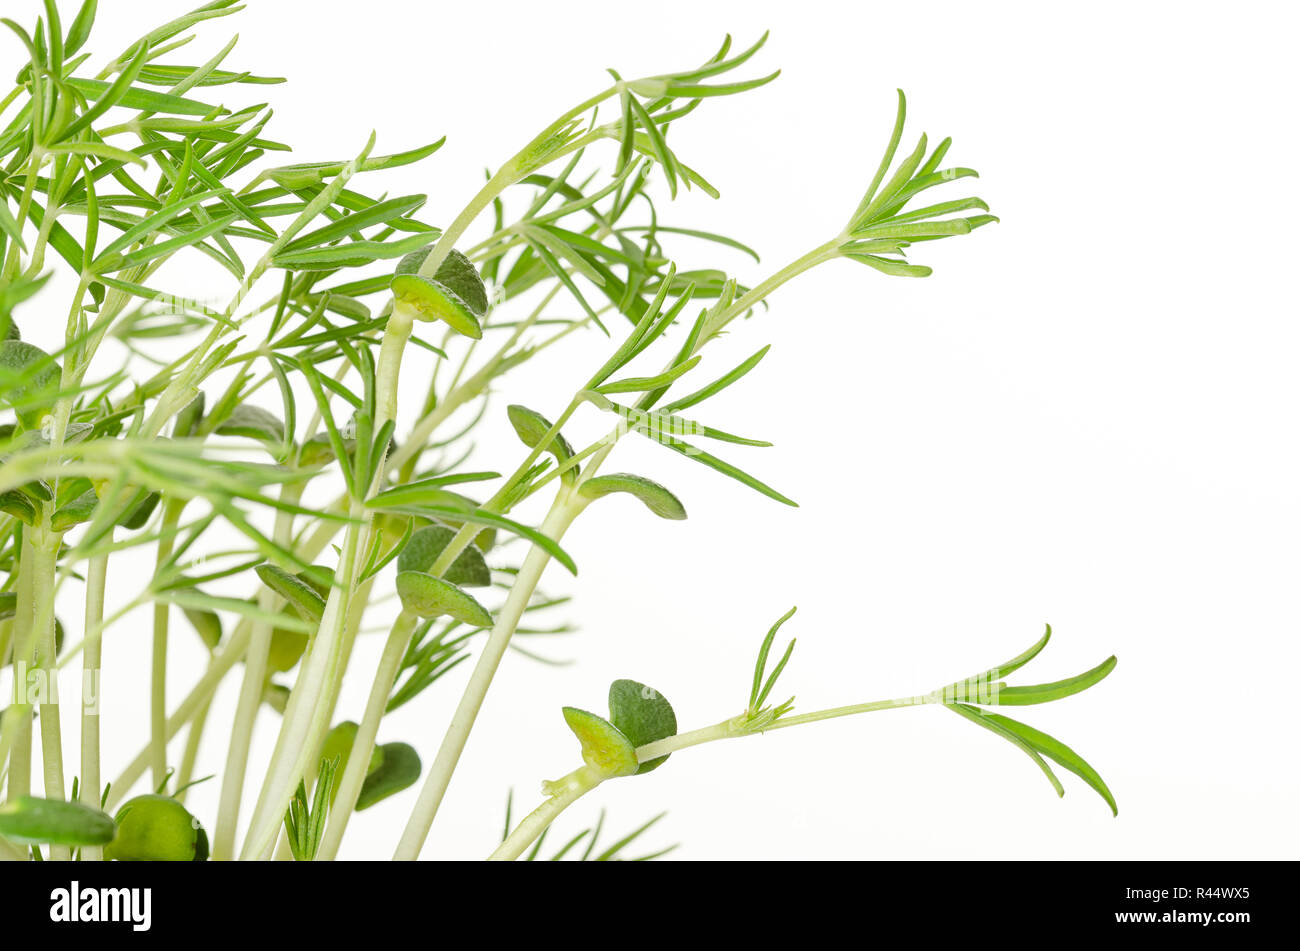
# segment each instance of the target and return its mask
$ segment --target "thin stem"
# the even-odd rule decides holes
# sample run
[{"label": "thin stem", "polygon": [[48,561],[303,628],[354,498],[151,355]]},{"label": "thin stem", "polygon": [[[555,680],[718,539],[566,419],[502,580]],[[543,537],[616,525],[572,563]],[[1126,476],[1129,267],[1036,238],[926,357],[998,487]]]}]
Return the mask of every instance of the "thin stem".
[{"label": "thin stem", "polygon": [[[251,638],[252,624],[246,617],[238,623],[222,650],[214,655],[207,670],[167,720],[166,733],[168,740],[175,736],[209,699],[231,669],[245,656]],[[113,783],[108,801],[110,807],[118,803],[140,778],[148,767],[149,750],[147,746],[128,765]],[[296,553],[306,561],[312,561],[327,547],[337,532],[338,524],[330,521],[296,548]]]},{"label": "thin stem", "polygon": [[817,247],[798,258],[785,267],[771,275],[739,298],[729,307],[708,319],[689,357],[697,353],[730,322],[764,300],[779,287],[811,268],[834,258],[843,239],[838,237]]},{"label": "thin stem", "polygon": [[[80,802],[97,809],[100,805],[101,791],[100,735],[100,682],[102,658],[102,626],[108,562],[108,555],[100,555],[90,559],[87,570],[85,598],[85,636],[82,650],[83,668],[81,734]],[[89,846],[82,849],[82,860],[95,861],[102,859],[102,846]]]},{"label": "thin stem", "polygon": [[[158,789],[167,781],[166,679],[170,610],[170,602],[159,599],[154,603],[150,703],[150,762],[153,786]],[[164,570],[171,556],[175,541],[175,532],[184,502],[169,500],[165,504],[160,526],[160,536],[157,548],[156,575]]]},{"label": "thin stem", "polygon": [[[296,784],[307,775],[329,723],[321,721],[331,713],[346,664],[347,620],[352,599],[356,595],[357,577],[370,536],[373,514],[360,500],[353,506],[334,587],[330,591],[320,625],[289,697],[273,758],[240,857],[245,859],[269,857]],[[379,431],[396,416],[397,391],[403,350],[411,332],[414,313],[395,301],[382,344],[376,375],[374,430]],[[378,465],[364,498],[372,497],[385,480],[386,457]]]},{"label": "thin stem", "polygon": [[[678,734],[638,747],[636,751],[638,762],[643,763],[698,745],[841,717],[938,702],[933,696],[917,696],[838,707],[780,719],[757,730],[748,725],[748,713],[709,726]],[[543,784],[548,799],[516,827],[503,844],[488,857],[493,860],[518,858],[566,808],[601,781],[598,776],[594,785],[572,795],[571,786],[586,767],[582,767],[559,781]]]},{"label": "thin stem", "polygon": [[556,817],[585,794],[600,784],[603,778],[594,770],[584,765],[556,782],[545,784],[550,793],[549,797],[520,823],[488,858],[493,861],[507,861],[516,859],[546,830]]},{"label": "thin stem", "polygon": [[[618,86],[611,86],[565,113],[531,141],[496,172],[465,207],[442,235],[420,268],[421,276],[428,278],[433,276],[460,238],[481,212],[509,187],[539,168],[600,138],[600,132],[589,133],[561,148],[546,152],[541,151],[547,142],[575,118],[582,115],[616,93]],[[536,157],[540,154],[544,156],[540,163]]]},{"label": "thin stem", "polygon": [[174,786],[176,790],[175,798],[183,803],[193,778],[193,774],[211,706],[211,699],[200,708],[191,721],[181,761],[175,777]]},{"label": "thin stem", "polygon": [[359,521],[349,524],[339,562],[339,574],[327,600],[321,621],[310,650],[302,663],[283,716],[281,730],[240,857],[245,860],[266,858],[273,847],[294,788],[307,772],[308,760],[314,747],[313,724],[323,691],[341,641],[354,580],[364,512],[358,504],[353,513]]},{"label": "thin stem", "polygon": [[[4,727],[4,739],[10,741],[7,792],[9,802],[30,794],[32,759],[32,716],[27,694],[26,669],[31,659],[31,631],[32,577],[34,556],[25,530],[19,546],[16,611],[12,627],[12,663],[14,675],[13,694],[13,705],[0,722]],[[5,750],[0,746],[0,764],[5,761]]]},{"label": "thin stem", "polygon": [[[62,801],[65,796],[60,707],[58,694],[54,599],[57,586],[56,562],[62,535],[46,531],[49,505],[46,505],[41,528],[34,532],[30,552],[33,558],[32,593],[34,601],[33,633],[38,644],[39,672],[42,684],[42,694],[39,713],[45,798]],[[70,851],[64,846],[50,846],[51,859],[65,859],[70,857]]]},{"label": "thin stem", "polygon": [[[524,560],[464,691],[394,855],[395,860],[414,861],[419,855],[496,671],[509,645],[512,636],[551,557],[544,549],[533,544]],[[570,500],[568,490],[562,488],[541,527],[542,532],[558,542],[583,506]]]},{"label": "thin stem", "polygon": [[[217,822],[213,830],[212,855],[213,860],[230,860],[233,856],[239,813],[243,795],[248,756],[257,715],[263,699],[273,627],[269,620],[256,620],[253,624],[245,660],[245,670],[231,732],[221,789]],[[277,544],[287,544],[292,535],[293,514],[283,509],[277,511],[273,537]],[[258,595],[258,606],[264,615],[273,611],[281,600],[270,589],[263,586]],[[296,503],[305,485],[286,483],[281,489],[281,500],[288,503]]]},{"label": "thin stem", "polygon": [[327,829],[316,856],[316,861],[327,861],[335,858],[365,780],[376,739],[400,665],[418,621],[416,616],[403,610],[393,624],[385,644],[367,702],[365,712],[354,739],[345,770],[336,792]]}]

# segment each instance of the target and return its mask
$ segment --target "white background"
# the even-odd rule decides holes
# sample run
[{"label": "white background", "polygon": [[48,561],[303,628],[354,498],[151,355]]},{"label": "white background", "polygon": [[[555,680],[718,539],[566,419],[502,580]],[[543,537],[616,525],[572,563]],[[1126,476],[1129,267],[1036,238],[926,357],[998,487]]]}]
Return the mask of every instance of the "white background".
[{"label": "white background", "polygon": [[[652,775],[605,785],[560,820],[557,844],[605,808],[617,833],[667,808],[647,845],[681,843],[678,858],[1296,858],[1300,765],[1294,756],[1298,515],[1296,261],[1294,7],[1279,5],[748,3],[264,3],[204,31],[204,54],[237,30],[244,38],[229,63],[292,80],[242,92],[241,104],[269,96],[278,113],[269,132],[296,145],[298,161],[347,158],[377,129],[381,153],[448,136],[448,146],[426,163],[370,182],[369,189],[429,193],[424,220],[446,223],[495,166],[564,109],[605,85],[607,65],[631,77],[687,67],[708,57],[728,30],[742,46],[769,28],[773,38],[745,75],[783,68],[780,80],[750,95],[708,102],[673,133],[677,151],[723,192],[717,203],[696,194],[659,209],[673,223],[726,230],[762,251],[762,266],[737,255],[720,259],[748,284],[836,233],[858,200],[892,126],[896,85],[910,97],[906,148],[921,131],[955,137],[948,163],[978,167],[983,179],[948,185],[946,198],[979,193],[1003,221],[969,236],[912,249],[936,274],[916,282],[836,261],[786,288],[709,356],[700,376],[710,380],[765,343],[774,347],[760,369],[700,413],[704,423],[773,440],[776,448],[721,452],[801,502],[790,510],[652,445],[621,445],[611,467],[644,473],[673,487],[692,513],[687,523],[658,522],[629,499],[594,506],[565,541],[582,566],[577,580],[553,568],[543,587],[576,595],[570,615],[582,630],[545,648],[579,663],[552,669],[508,655],[425,850],[425,857],[481,857],[493,847],[509,786],[521,808],[538,802],[538,784],[577,765],[577,747],[559,717],[565,703],[602,711],[608,681],[629,675],[664,691],[686,730],[739,712],[761,634],[793,603],[800,611],[782,632],[800,640],[783,682],[803,710],[925,691],[1013,656],[1053,624],[1052,646],[1016,679],[1031,683],[1072,675],[1116,652],[1120,665],[1102,686],[1061,703],[1012,712],[1069,743],[1103,773],[1121,805],[1118,819],[1070,773],[1060,801],[1019,751],[939,708],[902,710],[684,751]],[[507,471],[519,458],[503,418],[508,401],[554,414],[607,348],[594,333],[569,353],[511,376],[496,398],[476,466]],[[114,629],[106,646],[105,773],[113,776],[144,740],[147,629],[143,615]],[[429,762],[469,665],[385,722],[381,738],[412,741]],[[414,789],[354,819],[346,856],[387,857],[416,795]],[[116,50],[182,4],[109,2],[98,50]],[[220,770],[235,683],[220,694],[199,774]],[[171,690],[178,697],[198,675],[202,660],[178,633]],[[189,804],[211,823],[218,790],[216,780],[194,789]],[[609,424],[592,413],[576,420],[569,438],[583,444]],[[254,767],[268,754],[276,721],[261,722]],[[679,245],[689,264],[720,261],[703,245]],[[341,713],[359,718],[366,684],[347,692]],[[424,392],[412,363],[402,419]],[[372,665],[379,638],[366,639],[354,664]],[[132,594],[140,578],[117,576],[114,594]],[[6,42],[2,72],[18,61]]]}]

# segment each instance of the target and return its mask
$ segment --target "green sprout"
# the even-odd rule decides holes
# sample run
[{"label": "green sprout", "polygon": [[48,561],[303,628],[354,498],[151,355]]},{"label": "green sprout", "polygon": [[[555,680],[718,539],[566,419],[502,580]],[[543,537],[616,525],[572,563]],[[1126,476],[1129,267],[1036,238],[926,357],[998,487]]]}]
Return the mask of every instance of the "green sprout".
[{"label": "green sprout", "polygon": [[[427,195],[390,192],[384,172],[417,169],[433,188],[444,138],[430,127],[409,142],[384,129],[311,161],[289,162],[263,98],[280,79],[243,61],[233,38],[202,63],[187,61],[190,41],[239,11],[237,0],[215,0],[149,30],[121,50],[92,56],[99,5],[45,0],[33,25],[0,19],[17,60],[12,89],[0,93],[0,669],[10,699],[0,718],[0,859],[335,860],[356,811],[383,806],[409,811],[401,839],[378,847],[401,861],[419,858],[482,708],[508,651],[544,666],[569,662],[546,645],[574,629],[575,601],[542,588],[590,557],[565,536],[593,503],[610,519],[685,521],[691,496],[647,474],[603,470],[631,434],[785,506],[797,502],[733,459],[772,443],[713,426],[710,400],[750,379],[770,351],[765,345],[734,366],[708,368],[709,345],[769,307],[781,287],[832,260],[852,260],[886,276],[929,276],[909,255],[919,243],[968,234],[996,220],[978,197],[930,199],[929,191],[976,174],[944,163],[952,142],[921,139],[901,159],[905,98],[879,164],[840,171],[870,181],[840,232],[749,286],[728,269],[733,256],[760,261],[748,243],[674,217],[668,203],[687,189],[718,199],[718,190],[679,151],[679,123],[728,122],[729,99],[772,83],[779,72],[757,67],[767,36],[737,50],[729,37],[697,67],[637,77],[594,71],[593,90],[498,161],[449,222],[424,221]],[[744,709],[713,725],[679,733],[675,709],[659,691],[629,678],[613,681],[601,714],[566,706],[560,718],[578,740],[573,770],[543,787],[543,803],[507,831],[492,858],[536,858],[553,820],[604,783],[659,770],[681,749],[839,717],[910,706],[942,706],[1019,747],[1063,791],[1048,761],[1077,774],[1115,808],[1102,778],[1068,746],[991,708],[1052,702],[1094,686],[1114,668],[1114,657],[1076,679],[1008,687],[1000,679],[1036,656],[1048,637],[1010,663],[925,695],[800,713],[778,688],[795,649],[775,642],[792,609],[763,638]],[[134,639],[104,637],[140,608],[149,612],[139,754],[125,763],[103,764],[98,693],[75,702],[35,689],[78,660],[89,682]],[[405,739],[390,737],[391,711],[424,705],[463,673],[453,717]],[[223,744],[217,810],[202,823],[185,802],[203,742]],[[570,838],[552,857],[620,858],[659,817],[604,847],[601,820]],[[223,301],[198,300],[173,263],[202,261],[227,281]],[[497,404],[523,368],[546,364],[565,385]],[[65,722],[80,717],[76,780],[64,780]],[[489,450],[479,436],[508,424],[523,447]],[[212,700],[225,683],[237,692],[233,716],[221,723]],[[196,635],[201,665],[183,669],[176,641]],[[579,369],[569,344],[586,337],[602,356]],[[380,631],[379,660],[363,663],[357,638]],[[423,396],[398,405],[399,382],[414,380]],[[128,556],[145,554],[150,571],[122,571]],[[75,596],[84,602],[76,617],[55,615]],[[524,504],[537,496],[547,508],[539,520]],[[268,756],[253,737],[269,721]]]}]

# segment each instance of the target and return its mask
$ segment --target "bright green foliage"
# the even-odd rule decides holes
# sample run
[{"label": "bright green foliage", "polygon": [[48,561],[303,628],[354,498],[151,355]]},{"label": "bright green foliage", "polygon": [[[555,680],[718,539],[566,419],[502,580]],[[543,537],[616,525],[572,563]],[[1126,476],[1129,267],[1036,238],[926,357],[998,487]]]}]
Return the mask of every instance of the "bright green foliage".
[{"label": "bright green foliage", "polygon": [[378,765],[372,764],[359,795],[356,808],[360,810],[366,809],[411,786],[419,780],[422,768],[418,753],[408,744],[395,742],[382,745],[375,749],[379,759]]},{"label": "bright green foliage", "polygon": [[[406,543],[397,559],[397,572],[428,572],[439,555],[444,551],[456,534],[452,529],[439,525],[428,525],[414,532]],[[491,582],[491,573],[480,551],[472,546],[464,549],[441,576],[448,582],[458,586],[488,586]]]},{"label": "bright green foliage", "polygon": [[602,777],[617,777],[635,774],[639,768],[634,743],[608,720],[586,711],[572,707],[564,707],[562,711],[566,723],[579,741],[584,762]]},{"label": "bright green foliage", "polygon": [[429,618],[447,615],[468,624],[483,627],[492,625],[492,617],[473,597],[451,583],[419,571],[400,571],[396,577],[397,590],[405,609],[420,617]]},{"label": "bright green foliage", "polygon": [[486,291],[478,271],[464,254],[451,250],[432,278],[418,273],[428,253],[427,249],[406,255],[398,264],[391,286],[395,300],[411,307],[421,320],[441,319],[462,335],[476,339],[482,336],[480,322],[486,313],[488,304]]},{"label": "bright green foliage", "polygon": [[[684,122],[724,131],[737,115],[728,101],[777,79],[756,63],[767,37],[735,50],[729,37],[696,67],[639,77],[593,72],[597,90],[518,143],[515,154],[480,157],[493,170],[475,195],[445,196],[432,110],[413,110],[413,124],[289,161],[267,105],[277,71],[245,62],[231,38],[199,63],[188,58],[242,4],[215,0],[144,32],[122,49],[96,47],[148,6],[122,4],[111,30],[96,25],[99,4],[46,1],[33,25],[3,21],[15,64],[12,92],[0,90],[0,527],[0,663],[65,664],[125,651],[149,673],[144,749],[117,777],[99,776],[110,812],[148,776],[155,791],[121,805],[108,859],[205,859],[208,835],[180,801],[202,741],[224,746],[213,857],[272,859],[280,835],[295,859],[334,857],[352,808],[368,808],[421,781],[420,750],[440,749],[397,854],[414,859],[482,704],[512,701],[488,690],[500,663],[565,661],[547,645],[570,630],[567,595],[545,593],[559,566],[575,575],[591,541],[564,535],[595,499],[628,493],[662,519],[686,518],[680,499],[652,478],[602,470],[631,433],[783,505],[796,503],[742,466],[700,446],[744,454],[771,447],[762,437],[734,434],[714,397],[761,375],[767,348],[718,364],[709,345],[764,311],[772,292],[825,262],[846,257],[887,275],[928,276],[905,255],[920,242],[966,234],[996,220],[974,196],[918,206],[931,189],[975,174],[965,167],[941,168],[951,141],[898,156],[906,111],[902,95],[886,154],[842,230],[782,267],[754,273],[760,257],[745,241],[683,222],[668,201],[686,189],[719,193],[677,150]],[[668,757],[637,763],[637,747],[669,749],[880,708],[880,703],[797,715],[771,695],[794,649],[768,663],[779,621],[763,641],[745,709],[717,726],[680,734],[668,700],[634,680],[614,681],[608,718],[565,707],[583,758],[578,787],[554,785],[546,808],[563,808],[606,778],[650,771]],[[1046,641],[977,680],[982,692],[942,690],[928,697],[1019,746],[1058,784],[1047,759],[1077,773],[1114,805],[1101,778],[1068,746],[983,707],[1053,702],[1097,685],[1114,667],[1114,658],[1073,679],[1008,687],[1000,679],[1041,651]],[[19,794],[0,810],[0,837],[65,849],[106,844],[114,820],[61,798],[22,797],[35,709],[19,702],[0,723],[0,770]],[[390,710],[424,704],[455,680],[461,714],[445,723],[432,702],[412,721],[430,724],[414,743],[386,743],[348,780],[357,716],[374,736]],[[602,850],[599,822],[557,852],[616,859],[654,820]],[[184,616],[204,645],[200,668],[187,669],[172,626]],[[198,261],[227,280],[222,300],[179,282]],[[63,646],[54,596],[86,599]],[[398,193],[384,171],[418,173],[434,195]],[[274,733],[272,762],[251,755],[254,729]],[[567,344],[585,337],[601,354],[582,367]],[[362,68],[381,66],[391,50],[350,50]],[[144,618],[143,637],[118,637],[123,618]],[[508,831],[509,852],[536,857],[541,837],[520,845]],[[851,178],[870,174],[825,155],[821,162]],[[89,747],[78,774],[97,776],[101,765]],[[447,221],[425,222],[427,207],[452,210]],[[521,367],[540,390],[515,392]],[[500,445],[506,421],[525,447]],[[234,719],[212,696],[238,696]],[[556,407],[554,422],[528,406]]]},{"label": "bright green foliage", "polygon": [[[639,747],[676,734],[677,730],[676,716],[671,705],[660,693],[637,681],[622,679],[612,682],[609,691],[610,720],[635,746]],[[638,773],[644,773],[654,769],[667,760],[668,755],[640,763]]]},{"label": "bright green foliage", "polygon": [[104,850],[104,858],[122,861],[206,861],[209,853],[208,838],[203,828],[181,803],[167,796],[150,794],[133,798],[119,810],[115,818],[118,829],[117,835]]}]

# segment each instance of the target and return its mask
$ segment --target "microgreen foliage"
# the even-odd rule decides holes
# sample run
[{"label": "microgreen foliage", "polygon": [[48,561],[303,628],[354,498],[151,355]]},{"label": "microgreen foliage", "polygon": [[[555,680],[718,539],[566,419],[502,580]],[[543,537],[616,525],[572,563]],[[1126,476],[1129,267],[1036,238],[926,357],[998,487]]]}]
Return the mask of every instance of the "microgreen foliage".
[{"label": "microgreen foliage", "polygon": [[[930,274],[905,255],[914,244],[968,233],[996,220],[978,197],[923,204],[922,194],[975,172],[944,164],[951,140],[901,153],[905,99],[882,159],[841,233],[750,285],[730,269],[761,264],[748,242],[673,219],[667,204],[683,190],[719,193],[679,152],[678,122],[727,122],[728,98],[761,89],[779,74],[757,64],[768,37],[735,48],[730,37],[698,66],[639,77],[593,71],[598,88],[503,157],[451,221],[424,221],[426,194],[391,193],[381,173],[403,167],[439,185],[436,107],[411,130],[385,130],[299,161],[277,137],[265,89],[283,81],[222,38],[207,59],[187,54],[241,7],[235,0],[215,0],[144,33],[122,50],[96,50],[98,4],[46,2],[36,24],[0,21],[21,66],[0,105],[0,610],[0,668],[53,671],[79,654],[88,673],[129,640],[104,636],[136,609],[151,611],[147,729],[140,754],[106,784],[99,753],[99,716],[84,708],[78,783],[64,789],[59,731],[40,730],[43,796],[34,796],[33,700],[17,694],[0,721],[0,846],[39,844],[54,858],[207,859],[208,835],[183,802],[205,732],[227,746],[210,851],[214,859],[337,858],[353,812],[381,805],[411,810],[395,857],[417,858],[502,659],[510,652],[548,666],[567,661],[533,642],[571,632],[569,597],[543,594],[540,584],[552,561],[575,575],[588,552],[570,549],[564,535],[592,504],[610,520],[638,507],[602,499],[629,495],[660,519],[685,521],[691,486],[665,487],[649,475],[601,470],[631,433],[784,505],[794,499],[726,457],[772,446],[760,433],[737,435],[710,401],[764,371],[765,346],[734,365],[714,363],[708,344],[765,307],[774,291],[822,263],[844,257],[892,277]],[[1074,679],[1009,687],[1000,678],[1032,659],[1047,641],[979,677],[921,697],[798,714],[776,689],[795,647],[775,644],[790,611],[763,639],[744,711],[714,726],[680,732],[672,705],[656,690],[626,678],[609,687],[607,716],[564,707],[582,765],[544,788],[544,803],[512,828],[493,857],[538,857],[551,820],[606,780],[648,773],[688,746],[910,703],[943,705],[1026,751],[1060,791],[1047,759],[1077,774],[1115,806],[1098,773],[1065,744],[988,708],[1053,702],[1095,686],[1114,666],[1114,657]],[[424,703],[458,667],[465,676],[456,715],[408,743],[380,738],[389,711]],[[619,858],[657,818],[604,847],[600,823],[575,835],[551,857]],[[196,300],[170,264],[204,260],[226,276],[226,300]],[[497,405],[517,368],[548,361],[564,384]],[[204,669],[179,671],[171,622],[177,608],[203,647]],[[234,719],[217,728],[210,701],[227,679],[240,682]],[[566,342],[594,334],[603,358],[575,372]],[[53,614],[58,591],[83,594],[85,624]],[[259,715],[275,722],[271,759],[252,758]],[[377,664],[360,661],[359,633],[387,630]],[[369,685],[364,709],[338,711],[346,682]],[[153,574],[115,571],[125,551],[148,554]],[[508,425],[521,443],[502,449],[479,437]],[[398,406],[399,381],[415,379],[424,395]],[[40,700],[42,723],[74,713]],[[628,512],[628,545],[648,521]]]}]

